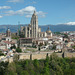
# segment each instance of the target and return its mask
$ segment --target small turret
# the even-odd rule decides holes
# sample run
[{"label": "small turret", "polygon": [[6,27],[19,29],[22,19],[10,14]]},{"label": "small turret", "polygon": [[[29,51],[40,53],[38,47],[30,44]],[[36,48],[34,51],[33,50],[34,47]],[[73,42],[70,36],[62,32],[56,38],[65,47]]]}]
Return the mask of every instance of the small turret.
[{"label": "small turret", "polygon": [[6,37],[11,37],[11,32],[9,28],[8,28],[6,32]]}]

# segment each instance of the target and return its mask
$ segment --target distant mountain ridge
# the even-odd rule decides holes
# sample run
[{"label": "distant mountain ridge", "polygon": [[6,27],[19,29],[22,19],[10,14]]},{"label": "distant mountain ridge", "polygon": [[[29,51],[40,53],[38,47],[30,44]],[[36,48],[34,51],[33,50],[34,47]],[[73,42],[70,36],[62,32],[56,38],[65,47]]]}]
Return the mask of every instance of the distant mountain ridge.
[{"label": "distant mountain ridge", "polygon": [[[69,31],[75,31],[75,25],[70,25],[60,24],[58,25],[39,25],[39,27],[41,28],[41,32],[42,30],[43,32],[47,30],[48,27],[50,27],[50,29],[52,32],[56,32]],[[17,25],[0,25],[0,33],[4,32],[2,33],[6,32],[7,28],[10,28],[11,32],[17,32],[19,26]],[[21,26],[26,26],[27,24],[24,25],[24,24]]]}]

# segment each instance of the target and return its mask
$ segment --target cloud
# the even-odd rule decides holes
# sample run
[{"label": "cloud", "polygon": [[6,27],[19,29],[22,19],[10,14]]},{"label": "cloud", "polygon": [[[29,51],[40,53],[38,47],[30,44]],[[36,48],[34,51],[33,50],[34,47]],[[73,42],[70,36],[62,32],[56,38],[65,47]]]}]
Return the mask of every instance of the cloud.
[{"label": "cloud", "polygon": [[[27,18],[32,16],[33,12],[37,10],[36,9],[34,6],[30,6],[26,7],[22,9],[16,11],[12,10],[8,11],[5,12],[4,16],[8,16],[19,15],[24,16],[24,14],[26,18],[27,16]],[[46,15],[47,14],[42,11],[37,11],[39,12],[36,12],[39,17],[45,17]]]},{"label": "cloud", "polygon": [[75,22],[70,22],[66,23],[61,23],[59,24],[70,25],[75,25]]},{"label": "cloud", "polygon": [[13,2],[14,3],[23,2],[25,0],[9,0],[6,2]]},{"label": "cloud", "polygon": [[27,6],[29,7],[26,7],[20,10],[14,11],[12,10],[4,12],[7,13],[5,14],[9,16],[14,15],[23,15],[28,14],[29,15],[33,13],[34,11],[35,9],[36,11],[36,8],[32,6]]},{"label": "cloud", "polygon": [[0,16],[1,19],[3,16]]},{"label": "cloud", "polygon": [[36,1],[32,1],[32,4],[36,4],[37,2]]},{"label": "cloud", "polygon": [[10,9],[12,7],[8,6],[0,6],[0,9]]},{"label": "cloud", "polygon": [[75,22],[69,22],[67,23],[64,24],[71,25],[75,25]]},{"label": "cloud", "polygon": [[27,5],[36,4],[37,2],[33,0],[9,0],[6,2],[13,3],[24,3],[24,5]]},{"label": "cloud", "polygon": [[4,16],[9,16],[16,15],[16,12],[12,10],[7,11],[5,12]]},{"label": "cloud", "polygon": [[26,14],[32,14],[36,9],[36,8],[32,6],[29,6],[24,8],[15,12],[19,13],[17,14],[23,14],[21,15]]},{"label": "cloud", "polygon": [[37,15],[40,17],[44,17],[42,18],[46,17],[46,14],[48,14],[42,11],[38,11],[40,12],[37,12]]},{"label": "cloud", "polygon": [[28,18],[32,17],[32,15],[27,15],[24,17]]}]

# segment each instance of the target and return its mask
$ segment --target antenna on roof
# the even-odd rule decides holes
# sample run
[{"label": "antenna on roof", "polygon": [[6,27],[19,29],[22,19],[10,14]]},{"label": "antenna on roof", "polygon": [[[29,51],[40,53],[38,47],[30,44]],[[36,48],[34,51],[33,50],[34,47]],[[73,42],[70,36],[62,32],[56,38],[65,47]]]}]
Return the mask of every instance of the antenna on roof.
[{"label": "antenna on roof", "polygon": [[20,29],[20,21],[18,21],[18,35],[19,37]]}]

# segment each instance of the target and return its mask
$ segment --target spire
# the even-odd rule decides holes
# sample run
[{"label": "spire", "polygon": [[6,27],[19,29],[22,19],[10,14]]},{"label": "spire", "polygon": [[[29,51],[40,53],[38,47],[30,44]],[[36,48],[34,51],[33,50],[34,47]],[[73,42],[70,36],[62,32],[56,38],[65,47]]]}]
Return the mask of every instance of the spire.
[{"label": "spire", "polygon": [[49,25],[47,30],[49,31],[50,30]]},{"label": "spire", "polygon": [[36,13],[35,9],[34,11],[34,15]]},{"label": "spire", "polygon": [[35,9],[33,15],[36,15],[36,12]]},{"label": "spire", "polygon": [[20,21],[18,21],[18,37],[20,34]]},{"label": "spire", "polygon": [[18,28],[20,31],[20,21],[18,21]]}]

